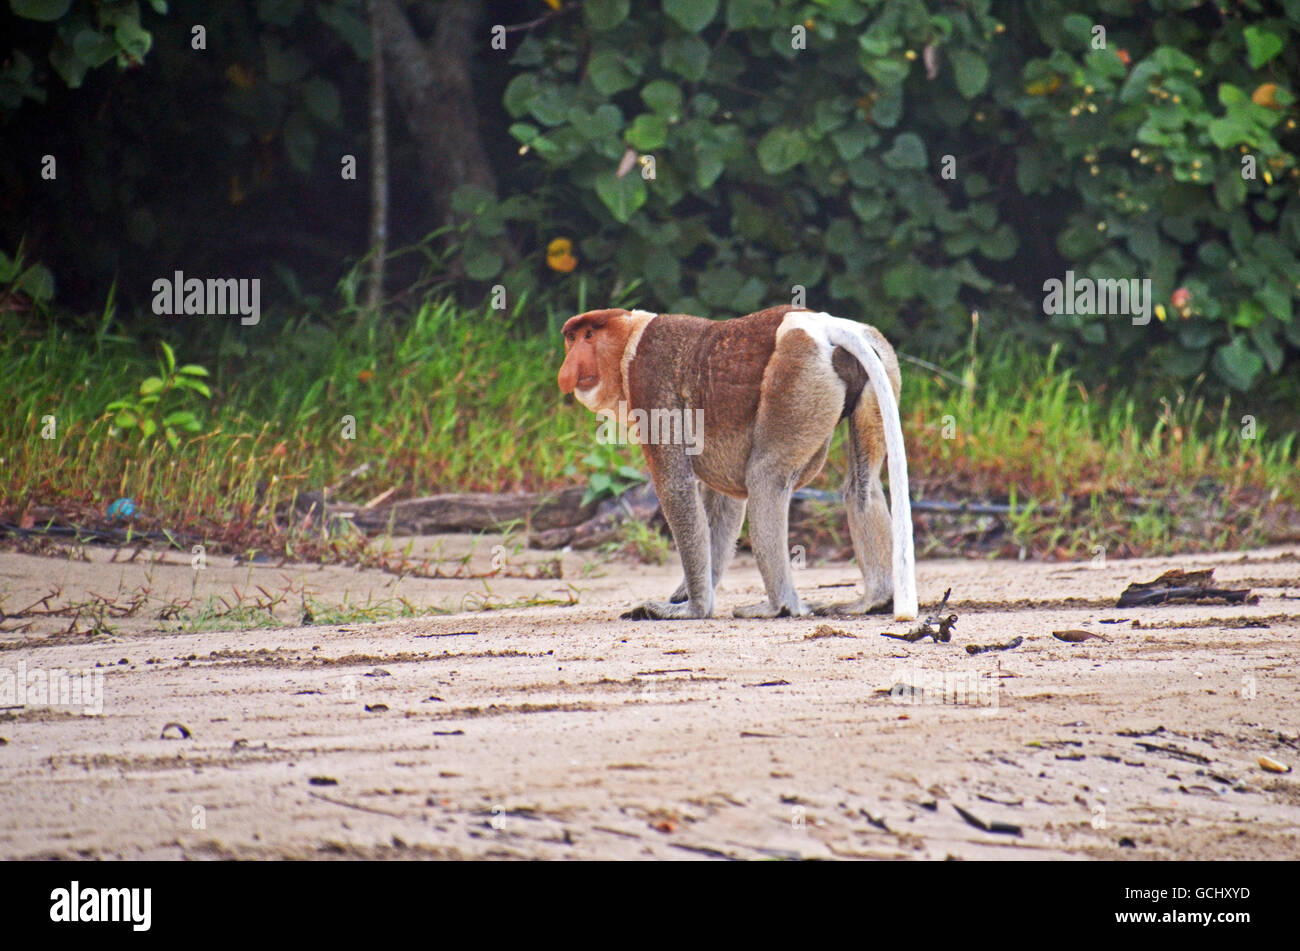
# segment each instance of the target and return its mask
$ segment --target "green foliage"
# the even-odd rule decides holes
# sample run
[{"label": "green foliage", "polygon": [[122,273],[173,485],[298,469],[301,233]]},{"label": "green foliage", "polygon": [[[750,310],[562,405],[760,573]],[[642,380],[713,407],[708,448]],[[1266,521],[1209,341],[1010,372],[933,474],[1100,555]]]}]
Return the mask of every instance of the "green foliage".
[{"label": "green foliage", "polygon": [[[70,3],[4,0],[20,17],[0,48],[0,135],[8,147],[0,153],[0,191],[22,196],[24,213],[0,219],[0,245],[16,243],[33,214],[40,214],[40,256],[60,278],[62,302],[96,300],[115,277],[128,305],[142,306],[153,279],[181,263],[192,272],[271,271],[279,274],[290,297],[297,296],[296,274],[327,273],[311,290],[326,290],[346,257],[365,247],[366,171],[351,179],[341,177],[341,157],[367,155],[364,115],[370,34],[363,0],[261,0],[216,4],[187,0],[76,0]],[[41,180],[40,157],[47,153],[58,157],[57,185]],[[117,60],[120,70],[95,68]],[[406,156],[395,144],[394,164]],[[59,187],[72,176],[76,187]]]},{"label": "green foliage", "polygon": [[[81,87],[87,73],[113,60],[121,70],[140,65],[151,48],[153,36],[141,23],[140,3],[134,0],[58,0],[8,0],[12,12],[22,19],[54,25],[55,30],[46,57],[68,88]],[[45,89],[33,81],[32,51],[15,50],[0,79],[0,109],[15,109],[25,97],[45,102]],[[156,14],[167,13],[166,0],[149,0],[149,5]]]},{"label": "green foliage", "polygon": [[653,525],[633,519],[628,519],[620,526],[619,541],[608,546],[617,549],[621,548],[645,564],[666,564],[671,554],[668,536]]},{"label": "green foliage", "polygon": [[[581,461],[581,465],[588,473],[588,487],[582,499],[582,505],[608,498],[615,498],[637,485],[647,481],[647,474],[630,461],[634,459],[640,463],[640,455],[626,445],[595,441],[592,449]],[[571,466],[565,473],[571,477],[579,473],[578,466]]]},{"label": "green foliage", "polygon": [[[36,329],[14,314],[0,313],[0,446],[17,447],[0,470],[0,499],[20,505],[33,498],[72,498],[106,504],[126,493],[151,512],[177,517],[233,518],[284,502],[298,492],[345,484],[348,496],[364,500],[398,486],[403,497],[441,491],[543,489],[564,484],[563,471],[587,454],[597,426],[587,411],[560,405],[555,376],[562,347],[557,333],[529,334],[519,311],[469,310],[442,296],[402,319],[358,320],[351,309],[330,320],[266,311],[256,343],[237,322],[213,322],[223,335],[207,345],[187,329],[171,338],[179,366],[193,360],[207,365],[214,397],[201,416],[194,407],[203,393],[174,379],[166,403],[141,406],[140,380],[170,377],[165,350],[160,367],[133,339],[115,333],[111,301],[94,334],[48,324]],[[115,415],[123,409],[162,421],[172,410],[193,411],[204,423],[202,434],[189,439],[180,427],[178,450],[157,435],[141,441],[139,427],[115,427]],[[43,416],[58,417],[58,441],[41,438]],[[340,438],[342,415],[356,418],[356,439]]]},{"label": "green foliage", "polygon": [[[1015,285],[1029,317],[998,314],[1004,326],[1056,340],[1112,363],[1118,375],[1141,363],[1162,378],[1189,379],[1208,367],[1227,385],[1243,389],[1295,358],[1300,330],[1294,311],[1300,250],[1295,81],[1300,74],[1300,0],[1272,8],[1253,0],[1220,8],[1190,0],[952,3],[935,0],[736,0],[638,5],[612,1],[584,3],[582,17],[561,17],[517,45],[503,102],[513,121],[509,132],[524,148],[524,179],[546,182],[510,211],[516,226],[535,228],[538,253],[555,232],[573,237],[581,271],[605,284],[644,277],[648,303],[661,309],[730,316],[790,298],[798,284],[811,305],[852,315],[941,351],[959,346],[969,311],[1000,286]],[[1044,315],[1042,285],[1069,270],[1094,279],[1150,279],[1159,319],[1138,327],[1125,317]],[[533,283],[546,271],[535,266],[512,277]],[[1242,177],[1245,156],[1259,169],[1255,178]]]},{"label": "green foliage", "polygon": [[1061,327],[1075,327],[1088,342],[1107,347],[1119,365],[1144,362],[1150,371],[1189,379],[1208,366],[1233,389],[1248,390],[1263,373],[1278,374],[1300,340],[1294,302],[1300,281],[1300,203],[1297,199],[1297,144],[1294,82],[1300,74],[1300,2],[1282,3],[1283,17],[1264,17],[1264,4],[1244,3],[1225,13],[1179,0],[1162,0],[1145,20],[1114,14],[1104,2],[1092,9],[1096,22],[1108,24],[1107,46],[1096,50],[1079,13],[1061,17],[1066,5],[1034,5],[1037,30],[1055,47],[1048,56],[1029,60],[1022,73],[1027,81],[1048,82],[1050,93],[1007,98],[1003,104],[1019,113],[1040,145],[1019,180],[1029,193],[1071,195],[1073,208],[1055,237],[1058,250],[1074,268],[1096,278],[1138,276],[1152,279],[1162,332],[1060,316],[1052,318]]},{"label": "green foliage", "polygon": [[201,432],[202,426],[194,412],[189,408],[197,397],[211,399],[211,391],[201,378],[209,377],[209,372],[204,367],[194,364],[177,365],[173,349],[164,341],[160,341],[162,357],[159,361],[159,373],[145,378],[132,396],[111,401],[105,408],[104,413],[112,415],[113,433],[138,433],[142,444],[157,435],[163,435],[174,450],[180,445],[180,431]]},{"label": "green foliage", "polygon": [[25,265],[23,247],[21,243],[12,258],[0,250],[0,310],[4,309],[7,302],[17,300],[19,295],[26,296],[39,310],[45,310],[54,294],[54,279],[48,268],[38,262]]},{"label": "green foliage", "polygon": [[[627,0],[572,0],[530,29],[509,33],[511,66],[480,36],[475,94],[503,196],[467,190],[456,197],[455,261],[419,286],[455,286],[467,300],[500,283],[515,304],[611,304],[640,282],[646,306],[724,316],[791,299],[801,286],[810,305],[874,322],[909,349],[941,354],[960,347],[970,309],[981,308],[994,329],[1091,361],[1090,374],[1188,380],[1203,372],[1238,390],[1286,375],[1300,351],[1296,306],[1300,227],[1296,76],[1300,76],[1300,0],[1145,0],[968,0],[676,0],[636,5]],[[18,196],[19,213],[0,219],[0,246],[12,248],[27,231],[45,267],[0,266],[41,307],[57,273],[62,299],[98,300],[114,275],[129,305],[144,306],[151,281],[181,261],[191,273],[270,272],[284,287],[266,289],[314,310],[344,262],[366,246],[366,176],[341,178],[338,157],[367,155],[365,60],[373,53],[363,0],[245,0],[227,5],[178,0],[8,0],[12,24],[0,65],[0,193]],[[1149,278],[1160,310],[1148,327],[1115,317],[1042,314],[1043,284],[1069,271],[1091,279]],[[430,228],[416,202],[394,202],[394,232],[409,236]],[[393,135],[393,183],[421,173],[409,139]],[[428,35],[434,0],[404,3],[420,35]],[[36,179],[36,159],[58,155],[59,186]],[[193,50],[191,29],[206,26],[209,49]],[[571,252],[545,253],[557,237],[571,240]],[[400,261],[388,283],[412,280]]]}]

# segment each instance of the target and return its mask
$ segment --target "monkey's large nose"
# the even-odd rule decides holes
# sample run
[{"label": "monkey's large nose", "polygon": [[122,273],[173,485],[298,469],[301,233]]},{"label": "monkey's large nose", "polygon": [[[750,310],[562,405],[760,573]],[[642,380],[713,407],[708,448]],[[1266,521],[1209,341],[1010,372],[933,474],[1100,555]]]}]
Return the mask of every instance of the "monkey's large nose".
[{"label": "monkey's large nose", "polygon": [[560,391],[564,394],[569,394],[573,392],[578,382],[578,372],[577,368],[566,361],[560,369],[557,380]]}]

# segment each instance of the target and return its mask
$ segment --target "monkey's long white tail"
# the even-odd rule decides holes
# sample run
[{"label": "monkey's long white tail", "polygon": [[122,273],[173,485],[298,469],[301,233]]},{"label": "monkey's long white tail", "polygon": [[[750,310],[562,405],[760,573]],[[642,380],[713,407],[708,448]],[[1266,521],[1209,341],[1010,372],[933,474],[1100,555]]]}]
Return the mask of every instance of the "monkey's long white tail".
[{"label": "monkey's long white tail", "polygon": [[823,313],[816,316],[825,318],[826,335],[833,346],[841,346],[859,360],[867,371],[880,409],[886,445],[890,486],[890,506],[893,534],[894,617],[898,620],[912,620],[917,617],[919,608],[915,574],[915,561],[907,463],[899,410],[885,366],[860,324]]}]

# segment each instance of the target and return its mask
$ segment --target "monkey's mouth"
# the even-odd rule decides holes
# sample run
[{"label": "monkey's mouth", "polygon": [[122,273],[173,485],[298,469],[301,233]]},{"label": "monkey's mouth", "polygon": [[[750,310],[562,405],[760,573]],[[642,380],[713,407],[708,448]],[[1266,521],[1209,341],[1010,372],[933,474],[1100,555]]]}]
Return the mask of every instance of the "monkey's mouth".
[{"label": "monkey's mouth", "polygon": [[578,378],[576,390],[590,390],[597,386],[599,379],[599,375],[590,376]]}]

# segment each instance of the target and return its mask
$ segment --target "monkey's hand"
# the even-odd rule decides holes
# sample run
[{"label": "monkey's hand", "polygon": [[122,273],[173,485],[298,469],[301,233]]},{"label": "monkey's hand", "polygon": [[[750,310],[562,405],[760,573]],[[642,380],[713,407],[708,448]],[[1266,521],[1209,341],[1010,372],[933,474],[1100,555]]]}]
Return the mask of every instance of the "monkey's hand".
[{"label": "monkey's hand", "polygon": [[705,618],[711,616],[711,612],[701,612],[688,600],[678,603],[650,601],[644,603],[620,615],[621,619],[630,620],[688,619]]}]

